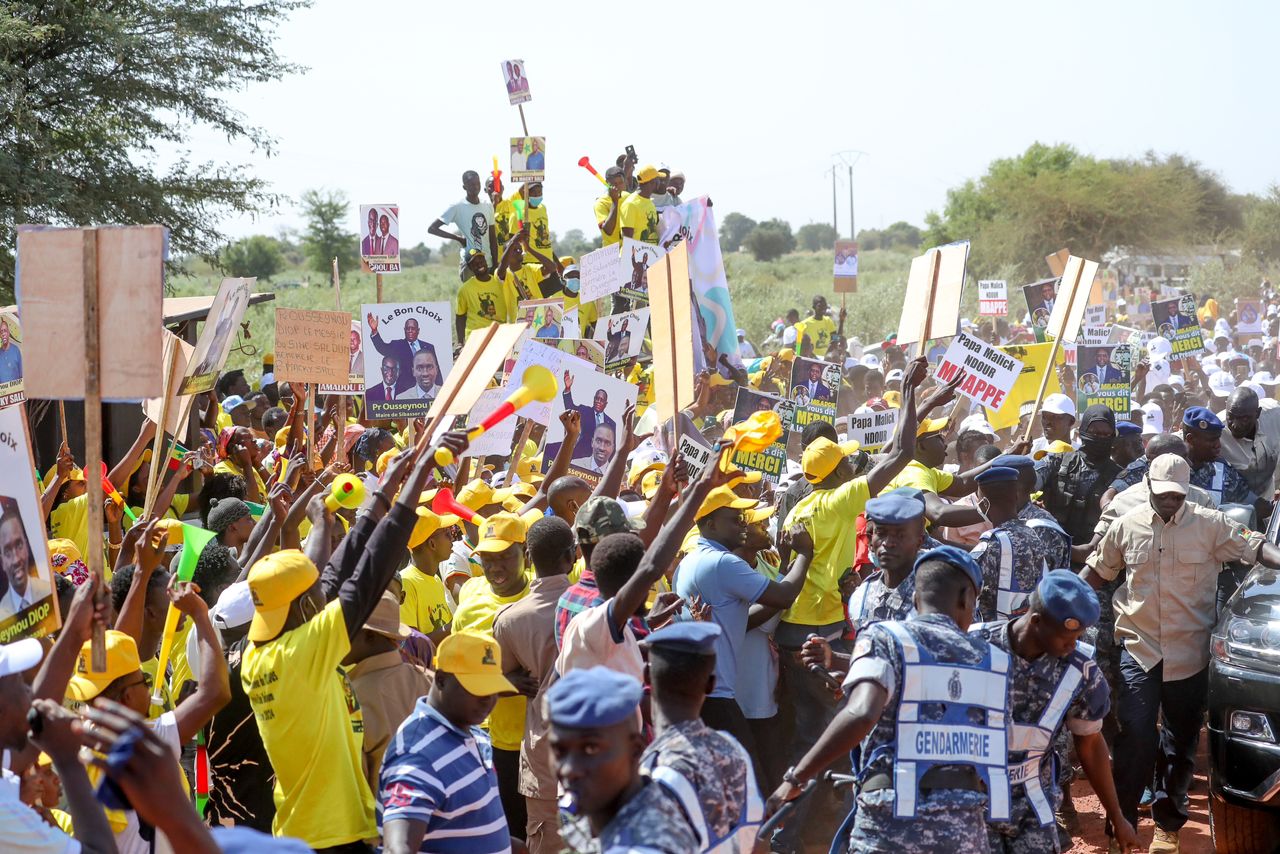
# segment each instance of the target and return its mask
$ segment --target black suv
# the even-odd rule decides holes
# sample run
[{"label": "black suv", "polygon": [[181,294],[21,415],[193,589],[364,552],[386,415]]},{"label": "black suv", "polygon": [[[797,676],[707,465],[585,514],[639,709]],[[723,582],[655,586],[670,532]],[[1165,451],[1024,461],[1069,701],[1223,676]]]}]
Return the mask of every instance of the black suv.
[{"label": "black suv", "polygon": [[[1280,572],[1256,565],[1229,602],[1212,634],[1209,678],[1208,723],[1211,756],[1210,785],[1210,819],[1215,850],[1221,854],[1272,854],[1280,845]],[[1271,543],[1280,542],[1280,512],[1273,514],[1266,534]]]}]

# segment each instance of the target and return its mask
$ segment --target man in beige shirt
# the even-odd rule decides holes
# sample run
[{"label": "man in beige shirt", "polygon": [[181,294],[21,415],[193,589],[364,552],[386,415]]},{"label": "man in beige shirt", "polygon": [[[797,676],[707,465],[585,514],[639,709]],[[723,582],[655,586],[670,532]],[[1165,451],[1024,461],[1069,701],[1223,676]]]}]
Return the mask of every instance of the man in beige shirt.
[{"label": "man in beige shirt", "polygon": [[[1117,714],[1120,728],[1113,753],[1127,758],[1113,769],[1122,814],[1136,826],[1138,805],[1144,786],[1155,776],[1152,816],[1157,826],[1150,852],[1178,852],[1178,831],[1187,819],[1187,792],[1193,770],[1195,750],[1206,707],[1210,633],[1215,622],[1217,579],[1224,562],[1237,560],[1280,568],[1280,549],[1265,542],[1263,536],[1234,522],[1219,512],[1186,502],[1190,478],[1190,464],[1173,453],[1154,458],[1147,475],[1150,501],[1129,511],[1114,522],[1081,574],[1096,589],[1125,572],[1125,579],[1114,595],[1116,641],[1124,645],[1119,668],[1124,687],[1120,693]],[[1163,711],[1164,737],[1156,727]]]}]

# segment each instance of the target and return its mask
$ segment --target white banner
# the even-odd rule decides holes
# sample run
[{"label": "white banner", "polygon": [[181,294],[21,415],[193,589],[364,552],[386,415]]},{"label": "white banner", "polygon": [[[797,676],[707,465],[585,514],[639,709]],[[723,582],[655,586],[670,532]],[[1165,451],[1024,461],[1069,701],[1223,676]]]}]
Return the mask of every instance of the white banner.
[{"label": "white banner", "polygon": [[980,280],[978,284],[979,292],[979,316],[1008,316],[1008,295],[1007,280]]},{"label": "white banner", "polygon": [[979,404],[999,410],[1022,370],[1022,363],[994,346],[961,332],[953,339],[936,371],[939,381],[948,382],[962,369],[967,371],[968,375],[957,391]]},{"label": "white banner", "polygon": [[898,408],[884,411],[856,412],[848,416],[848,424],[847,439],[859,442],[862,450],[872,453],[879,452],[894,434],[899,412]]},{"label": "white banner", "polygon": [[[691,202],[663,208],[661,212],[661,246],[681,235],[688,242],[689,272],[698,309],[698,326],[702,339],[713,345],[718,355],[726,355],[733,366],[743,367],[737,340],[734,315],[720,248],[715,215],[704,196]],[[701,370],[707,368],[701,346],[694,342],[694,369]]]}]

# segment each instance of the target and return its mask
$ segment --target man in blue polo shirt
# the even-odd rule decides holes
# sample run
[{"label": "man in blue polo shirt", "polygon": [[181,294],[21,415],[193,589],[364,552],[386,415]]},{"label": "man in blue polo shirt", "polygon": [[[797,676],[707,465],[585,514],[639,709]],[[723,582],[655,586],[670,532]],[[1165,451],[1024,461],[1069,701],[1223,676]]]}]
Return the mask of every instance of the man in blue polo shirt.
[{"label": "man in blue polo shirt", "polygon": [[378,797],[377,815],[386,854],[409,854],[415,852],[486,854],[511,851],[511,838],[499,796],[490,738],[478,727],[494,708],[498,695],[517,692],[502,672],[500,647],[491,636],[463,631],[451,635],[440,643],[436,658],[435,682],[429,695],[419,700],[411,716],[402,724],[384,755]]}]

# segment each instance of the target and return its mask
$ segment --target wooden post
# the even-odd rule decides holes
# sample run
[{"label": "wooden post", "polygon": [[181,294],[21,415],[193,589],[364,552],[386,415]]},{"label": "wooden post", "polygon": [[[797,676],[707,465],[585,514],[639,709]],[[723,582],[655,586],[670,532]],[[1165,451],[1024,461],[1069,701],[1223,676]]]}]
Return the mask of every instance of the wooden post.
[{"label": "wooden post", "polygon": [[531,434],[534,422],[530,419],[526,418],[521,431],[517,435],[512,454],[507,469],[507,476],[504,485],[508,487],[511,485],[512,479],[515,473],[515,468],[521,457],[524,446]]},{"label": "wooden post", "polygon": [[65,444],[69,443],[66,421],[65,402],[60,400],[57,402],[61,441]]},{"label": "wooden post", "polygon": [[932,320],[936,290],[940,273],[941,249],[932,249],[930,253],[929,288],[927,293],[921,325],[918,356],[925,356],[927,352],[927,343]]},{"label": "wooden post", "polygon": [[[347,399],[345,394],[339,394],[337,411],[335,422],[336,445],[334,455],[334,461],[341,461],[345,459],[345,450],[344,435],[347,418]],[[336,310],[342,310],[338,261],[336,255],[332,262],[332,273]]]},{"label": "wooden post", "polygon": [[[376,290],[376,302],[381,303],[383,302],[383,274],[380,273],[375,274]],[[336,258],[335,260],[335,267],[336,265]]]},{"label": "wooden post", "polygon": [[304,396],[306,411],[306,465],[310,471],[315,472],[315,440],[314,433],[315,385],[310,383],[305,386]]},{"label": "wooden post", "polygon": [[[1074,302],[1076,298],[1080,281],[1084,271],[1084,263],[1080,263],[1074,277],[1071,282],[1067,296],[1066,309],[1061,316],[1061,321],[1054,335],[1053,342],[1034,404],[1031,411],[1032,416],[1023,435],[1023,441],[1029,441],[1035,422],[1035,414],[1041,407],[1047,388],[1049,378],[1056,369],[1055,365],[1057,355],[1061,346],[1063,334],[1072,312]],[[1062,293],[1060,286],[1057,298],[1061,299]]]},{"label": "wooden post", "polygon": [[[672,372],[673,386],[673,400],[678,401],[672,416],[672,446],[670,453],[672,461],[679,454],[680,444],[680,433],[681,411],[678,405],[679,397],[679,370],[675,368]],[[664,255],[662,260],[666,278],[665,298],[667,303],[667,316],[671,318],[673,326],[675,321],[674,290],[670,260],[668,256]],[[670,338],[671,362],[674,369],[677,364],[677,344],[674,333]],[[717,365],[713,364],[708,367],[713,371],[717,371]]]},{"label": "wooden post", "polygon": [[[103,533],[104,519],[104,494],[102,482],[102,432],[98,268],[96,228],[83,231],[83,293],[85,364],[84,420],[85,428],[85,470],[87,484],[88,568],[97,583],[95,596],[98,601],[105,601],[107,593],[104,575]],[[106,672],[105,626],[95,620],[91,641],[91,670],[99,673]]]},{"label": "wooden post", "polygon": [[521,121],[524,136],[528,138],[529,134],[522,104],[517,104]]},{"label": "wooden post", "polygon": [[[419,455],[429,446],[431,438],[438,427],[442,418],[449,417],[444,414],[453,403],[458,391],[464,385],[461,381],[453,385],[442,406],[439,415],[433,418],[426,424],[422,434],[418,439],[415,448],[415,457]],[[463,380],[469,374],[475,364],[474,359],[480,355],[492,340],[499,327],[498,323],[491,323],[484,331],[477,330],[482,336],[480,345],[476,350],[473,361],[465,365],[455,364],[452,370],[461,370]]]},{"label": "wooden post", "polygon": [[166,438],[166,429],[178,360],[181,350],[175,339],[169,361],[166,364],[162,387],[162,396],[158,424],[152,450],[152,459],[147,481],[143,512],[144,517],[149,516],[154,509],[154,503],[158,491],[157,487],[163,478],[158,474],[168,467],[161,464]]}]

